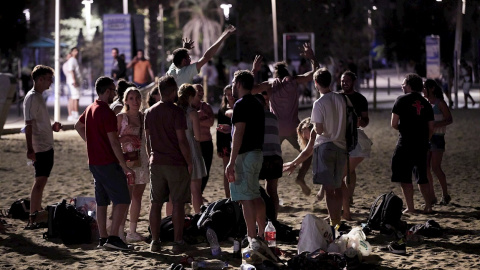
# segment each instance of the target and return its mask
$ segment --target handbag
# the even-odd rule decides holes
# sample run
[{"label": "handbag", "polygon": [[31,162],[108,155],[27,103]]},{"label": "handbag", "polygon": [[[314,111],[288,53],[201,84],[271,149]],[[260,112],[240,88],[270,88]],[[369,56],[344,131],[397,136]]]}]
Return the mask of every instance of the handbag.
[{"label": "handbag", "polygon": [[139,167],[141,166],[140,151],[141,150],[136,150],[138,151],[135,151],[123,153],[127,166],[131,168]]}]

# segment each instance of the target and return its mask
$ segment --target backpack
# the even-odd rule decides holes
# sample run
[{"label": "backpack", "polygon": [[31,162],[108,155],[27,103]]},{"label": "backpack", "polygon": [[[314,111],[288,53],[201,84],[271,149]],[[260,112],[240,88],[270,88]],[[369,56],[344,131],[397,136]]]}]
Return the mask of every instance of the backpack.
[{"label": "backpack", "polygon": [[[189,244],[196,244],[199,242],[197,238],[200,234],[200,233],[196,225],[199,218],[200,218],[200,214],[190,215],[185,215],[184,226],[183,237],[185,241]],[[160,225],[160,238],[162,242],[174,242],[174,228],[173,223],[172,216],[167,216],[161,220]],[[150,232],[150,226],[149,229]]]},{"label": "backpack", "polygon": [[15,219],[27,220],[29,219],[30,207],[30,200],[26,199],[21,199],[17,200],[13,203],[12,204],[8,211],[8,217]]},{"label": "backpack", "polygon": [[392,191],[381,195],[380,194],[374,202],[371,207],[366,227],[367,229],[363,231],[367,233],[371,230],[378,230],[382,233],[390,233],[392,227],[398,231],[402,226],[401,218],[402,214],[403,204],[403,200],[396,195]]},{"label": "backpack", "polygon": [[234,201],[230,199],[221,199],[209,204],[200,217],[197,223],[198,229],[205,233],[208,227],[214,230],[217,235],[219,241],[224,240],[230,236],[235,237],[246,235],[246,225],[243,217],[243,213],[240,204]]},{"label": "backpack", "polygon": [[349,98],[344,94],[340,94],[344,97],[346,104],[346,134],[345,132],[346,144],[347,152],[349,153],[355,149],[358,143],[358,130],[357,132],[358,124],[358,116]]},{"label": "backpack", "polygon": [[44,234],[44,238],[52,238],[59,237],[65,245],[76,244],[88,244],[92,242],[92,231],[96,229],[96,223],[93,218],[77,210],[74,205],[66,203],[66,199],[60,203],[47,207],[49,214],[48,228],[46,233]]}]

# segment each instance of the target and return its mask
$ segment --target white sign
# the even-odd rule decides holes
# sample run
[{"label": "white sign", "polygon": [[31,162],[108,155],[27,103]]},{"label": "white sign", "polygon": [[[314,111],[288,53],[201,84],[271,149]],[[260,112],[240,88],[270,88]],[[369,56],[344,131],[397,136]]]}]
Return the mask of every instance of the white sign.
[{"label": "white sign", "polygon": [[425,40],[426,44],[425,49],[426,47],[426,70],[427,78],[435,79],[441,77],[441,71],[440,48],[440,37],[432,35],[433,36],[427,36]]}]

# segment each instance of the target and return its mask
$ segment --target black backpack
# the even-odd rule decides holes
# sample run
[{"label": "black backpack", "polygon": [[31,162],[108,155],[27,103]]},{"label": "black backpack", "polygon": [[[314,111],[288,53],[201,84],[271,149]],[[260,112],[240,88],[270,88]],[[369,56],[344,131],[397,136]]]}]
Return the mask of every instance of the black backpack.
[{"label": "black backpack", "polygon": [[95,231],[97,225],[95,220],[91,217],[77,210],[74,205],[66,203],[66,199],[59,203],[46,207],[49,212],[48,229],[44,236],[47,239],[59,237],[65,245],[76,244],[88,244],[92,242],[92,231]]},{"label": "black backpack", "polygon": [[8,217],[15,219],[27,220],[29,219],[30,207],[30,200],[26,199],[21,199],[17,200],[13,203],[12,204],[8,211]]},{"label": "black backpack", "polygon": [[229,236],[234,237],[242,236],[246,234],[246,225],[243,216],[242,208],[238,202],[233,201],[230,199],[220,199],[208,205],[206,209],[203,211],[201,216],[197,223],[198,229],[205,233],[208,227],[209,227],[215,231],[219,241],[226,240]]},{"label": "black backpack", "polygon": [[346,104],[346,131],[345,135],[346,139],[346,144],[347,152],[350,152],[355,149],[358,143],[358,130],[357,132],[358,124],[358,116],[350,100],[345,94],[340,94],[344,97]]},{"label": "black backpack", "polygon": [[391,233],[391,228],[398,230],[403,226],[401,220],[403,205],[403,200],[391,191],[391,192],[380,195],[374,202],[371,207],[367,223],[366,229],[364,229],[367,233],[371,230],[378,230],[382,233]]}]

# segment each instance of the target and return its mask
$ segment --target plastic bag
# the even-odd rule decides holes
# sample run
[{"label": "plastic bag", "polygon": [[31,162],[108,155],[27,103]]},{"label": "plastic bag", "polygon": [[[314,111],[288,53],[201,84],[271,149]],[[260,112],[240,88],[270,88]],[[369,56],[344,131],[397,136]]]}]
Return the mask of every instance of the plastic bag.
[{"label": "plastic bag", "polygon": [[328,222],[315,216],[311,214],[307,214],[302,221],[302,222],[297,249],[298,249],[298,255],[305,251],[312,252],[320,248],[321,249],[327,251],[328,245],[334,241],[334,237],[332,233],[332,227],[328,223]]}]

